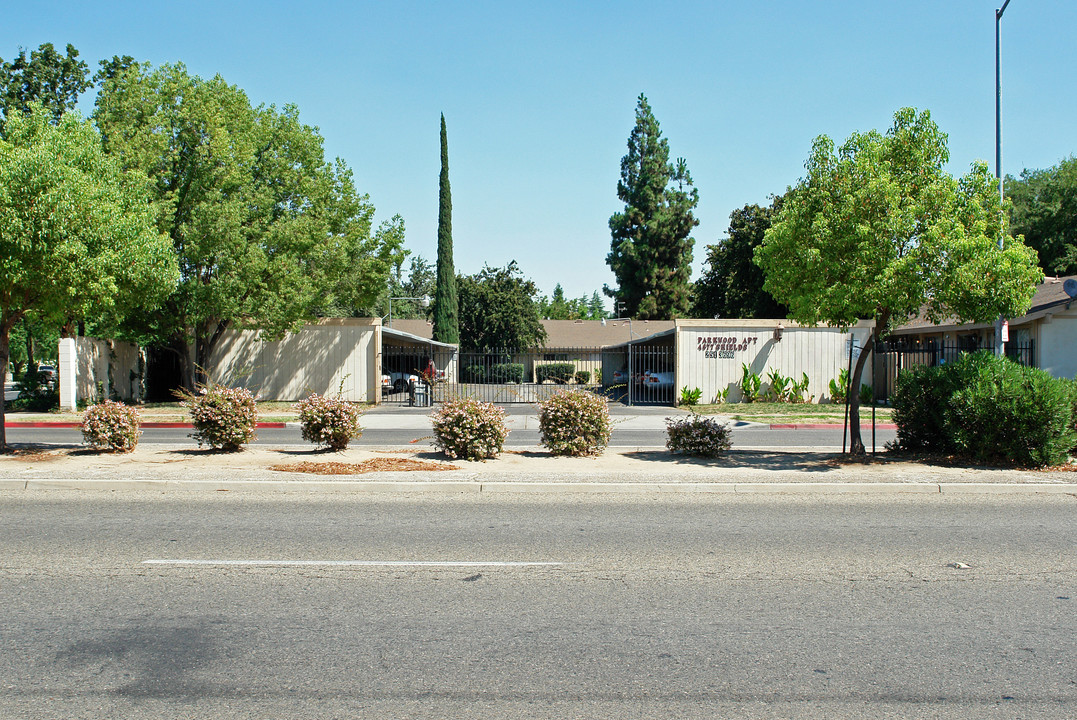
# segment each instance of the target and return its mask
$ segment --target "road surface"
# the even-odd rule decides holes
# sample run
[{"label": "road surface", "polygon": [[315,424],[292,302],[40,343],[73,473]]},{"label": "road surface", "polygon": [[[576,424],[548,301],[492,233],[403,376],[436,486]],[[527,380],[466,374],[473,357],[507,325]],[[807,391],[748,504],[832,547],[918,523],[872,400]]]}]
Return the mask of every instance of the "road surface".
[{"label": "road surface", "polygon": [[419,498],[232,493],[192,493],[0,492],[0,607],[0,717],[307,718],[1074,718],[1077,714],[1077,502],[1071,496],[869,497],[808,496],[578,497]]}]

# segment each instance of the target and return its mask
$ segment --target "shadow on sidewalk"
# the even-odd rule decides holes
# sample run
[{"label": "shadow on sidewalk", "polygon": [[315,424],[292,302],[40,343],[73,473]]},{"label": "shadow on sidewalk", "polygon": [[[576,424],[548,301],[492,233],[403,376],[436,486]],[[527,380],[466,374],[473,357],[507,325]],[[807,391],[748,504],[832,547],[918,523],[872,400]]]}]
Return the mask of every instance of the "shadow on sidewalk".
[{"label": "shadow on sidewalk", "polygon": [[825,472],[836,470],[839,466],[832,462],[839,454],[822,454],[818,452],[733,450],[718,458],[702,458],[682,455],[660,450],[639,450],[625,453],[625,456],[636,460],[682,466],[737,468],[813,472]]}]

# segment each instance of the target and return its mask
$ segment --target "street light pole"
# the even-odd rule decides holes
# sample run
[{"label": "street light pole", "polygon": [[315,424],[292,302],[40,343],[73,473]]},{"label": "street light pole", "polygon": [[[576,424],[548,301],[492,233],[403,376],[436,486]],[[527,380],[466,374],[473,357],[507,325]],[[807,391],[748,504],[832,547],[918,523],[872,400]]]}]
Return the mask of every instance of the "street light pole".
[{"label": "street light pole", "polygon": [[[998,182],[1000,203],[1000,225],[998,239],[998,247],[1002,251],[1004,243],[1003,237],[1004,215],[1004,181],[1002,173],[1002,139],[1001,116],[1001,65],[1000,58],[1001,38],[1000,34],[1001,20],[1010,0],[1005,0],[1001,8],[996,10],[996,155],[996,174]],[[1005,320],[1001,315],[995,322],[995,354],[1001,356],[1004,352],[1003,332]]]}]

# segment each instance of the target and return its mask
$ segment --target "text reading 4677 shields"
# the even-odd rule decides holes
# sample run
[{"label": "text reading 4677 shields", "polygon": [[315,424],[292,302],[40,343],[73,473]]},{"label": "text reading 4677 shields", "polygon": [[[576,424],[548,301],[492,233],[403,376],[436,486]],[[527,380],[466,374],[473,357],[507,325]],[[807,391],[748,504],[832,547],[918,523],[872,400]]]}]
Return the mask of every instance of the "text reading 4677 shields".
[{"label": "text reading 4677 shields", "polygon": [[705,358],[714,359],[732,359],[735,352],[740,352],[746,350],[748,346],[758,342],[758,337],[753,336],[739,338],[735,336],[699,336],[697,340],[697,350],[702,351]]}]

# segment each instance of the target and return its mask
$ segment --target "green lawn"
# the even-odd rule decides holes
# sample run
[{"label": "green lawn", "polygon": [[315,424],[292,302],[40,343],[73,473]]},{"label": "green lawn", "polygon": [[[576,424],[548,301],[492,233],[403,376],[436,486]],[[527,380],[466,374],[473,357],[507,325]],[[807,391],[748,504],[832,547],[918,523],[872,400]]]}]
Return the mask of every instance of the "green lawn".
[{"label": "green lawn", "polygon": [[[840,423],[844,422],[845,405],[801,403],[797,404],[757,402],[758,403],[727,403],[695,406],[694,410],[700,414],[728,416],[738,420],[775,423]],[[892,408],[878,406],[875,410],[877,422],[891,422]],[[862,422],[871,421],[871,406],[861,406],[860,415]]]}]

